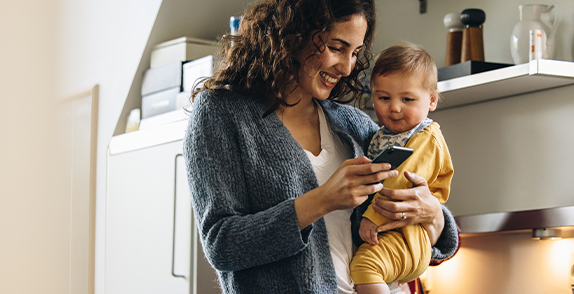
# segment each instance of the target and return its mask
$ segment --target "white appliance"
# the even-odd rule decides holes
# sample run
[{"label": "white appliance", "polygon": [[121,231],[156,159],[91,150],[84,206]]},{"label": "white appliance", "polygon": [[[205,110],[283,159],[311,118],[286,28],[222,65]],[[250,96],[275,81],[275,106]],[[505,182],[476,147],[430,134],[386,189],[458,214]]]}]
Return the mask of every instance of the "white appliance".
[{"label": "white appliance", "polygon": [[106,211],[105,266],[105,294],[146,293],[195,294],[220,293],[215,272],[204,257],[193,216],[184,160],[182,154],[184,133],[188,122],[184,120],[173,123],[113,137],[110,143],[108,153],[108,182]]}]

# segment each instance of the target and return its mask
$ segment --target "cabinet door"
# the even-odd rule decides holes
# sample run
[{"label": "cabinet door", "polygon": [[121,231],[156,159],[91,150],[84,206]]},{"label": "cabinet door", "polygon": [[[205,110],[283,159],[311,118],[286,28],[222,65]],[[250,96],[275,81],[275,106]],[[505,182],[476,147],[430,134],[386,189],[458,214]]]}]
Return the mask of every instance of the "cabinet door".
[{"label": "cabinet door", "polygon": [[105,282],[106,294],[143,293],[190,293],[190,287],[187,278],[173,276],[174,218],[174,204],[175,158],[177,154],[181,153],[182,143],[180,141],[108,156],[108,188],[106,208],[106,255]]},{"label": "cabinet door", "polygon": [[106,210],[105,294],[146,293],[194,294],[199,293],[220,293],[215,272],[206,261],[198,238],[197,229],[193,217],[184,159],[182,155],[182,140],[110,155],[108,159],[108,188]]}]

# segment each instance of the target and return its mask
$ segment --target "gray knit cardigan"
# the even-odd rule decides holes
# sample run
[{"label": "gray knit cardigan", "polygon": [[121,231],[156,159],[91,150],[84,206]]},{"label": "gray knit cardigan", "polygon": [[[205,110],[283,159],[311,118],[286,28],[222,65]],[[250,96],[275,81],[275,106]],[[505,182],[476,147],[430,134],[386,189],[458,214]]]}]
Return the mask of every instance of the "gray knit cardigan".
[{"label": "gray knit cardigan", "polygon": [[[300,231],[294,207],[294,199],[319,186],[310,162],[301,146],[296,142],[275,113],[263,118],[266,105],[263,100],[231,93],[215,94],[203,92],[195,99],[184,143],[184,152],[194,212],[206,258],[217,272],[223,293],[337,293],[337,282],[329,248],[327,233],[323,218]],[[331,128],[351,151],[354,157],[363,156],[371,138],[378,128],[363,112],[353,107],[338,104],[331,101],[319,101]],[[450,257],[458,247],[458,235],[453,217],[444,206],[445,226],[439,243],[433,249],[433,258],[442,259]],[[361,242],[357,230],[362,212],[368,205],[369,199],[353,213],[353,238],[356,244]]]}]

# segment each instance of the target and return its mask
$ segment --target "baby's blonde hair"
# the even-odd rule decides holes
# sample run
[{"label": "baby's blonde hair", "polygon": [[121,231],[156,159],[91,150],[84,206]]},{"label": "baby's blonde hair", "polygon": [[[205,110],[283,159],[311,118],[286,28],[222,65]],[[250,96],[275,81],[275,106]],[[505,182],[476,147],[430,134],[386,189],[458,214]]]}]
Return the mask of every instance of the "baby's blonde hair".
[{"label": "baby's blonde hair", "polygon": [[378,75],[397,74],[402,74],[406,76],[410,75],[416,72],[421,72],[426,78],[424,85],[428,87],[432,93],[436,93],[438,96],[437,79],[437,68],[433,59],[421,46],[407,42],[401,42],[384,50],[377,56],[371,76],[371,81],[375,79]]}]

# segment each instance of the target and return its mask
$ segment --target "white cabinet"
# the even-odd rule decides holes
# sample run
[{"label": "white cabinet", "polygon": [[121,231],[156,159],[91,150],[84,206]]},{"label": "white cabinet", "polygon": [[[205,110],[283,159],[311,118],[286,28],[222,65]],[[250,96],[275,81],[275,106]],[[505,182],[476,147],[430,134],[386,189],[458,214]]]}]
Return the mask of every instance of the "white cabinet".
[{"label": "white cabinet", "polygon": [[193,217],[184,161],[182,154],[182,139],[186,122],[182,121],[153,129],[125,134],[112,138],[108,154],[108,185],[106,209],[105,288],[105,294],[146,293],[219,293],[215,273],[205,259],[202,251]]}]

